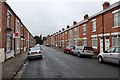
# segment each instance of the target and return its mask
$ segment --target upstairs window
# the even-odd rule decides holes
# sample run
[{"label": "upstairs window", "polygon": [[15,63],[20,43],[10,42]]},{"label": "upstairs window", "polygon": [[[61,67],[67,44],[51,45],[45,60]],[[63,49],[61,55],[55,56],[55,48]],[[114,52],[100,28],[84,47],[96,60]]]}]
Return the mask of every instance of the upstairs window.
[{"label": "upstairs window", "polygon": [[120,27],[120,9],[118,10],[117,10],[113,12],[114,20],[114,24],[113,28],[115,28]]},{"label": "upstairs window", "polygon": [[74,35],[77,36],[77,30],[78,29],[74,28]]},{"label": "upstairs window", "polygon": [[10,28],[11,26],[11,14],[9,10],[7,12],[7,27]]},{"label": "upstairs window", "polygon": [[95,32],[96,30],[96,19],[93,19],[92,22],[92,32]]},{"label": "upstairs window", "polygon": [[86,35],[86,24],[84,24],[83,27],[83,35]]}]

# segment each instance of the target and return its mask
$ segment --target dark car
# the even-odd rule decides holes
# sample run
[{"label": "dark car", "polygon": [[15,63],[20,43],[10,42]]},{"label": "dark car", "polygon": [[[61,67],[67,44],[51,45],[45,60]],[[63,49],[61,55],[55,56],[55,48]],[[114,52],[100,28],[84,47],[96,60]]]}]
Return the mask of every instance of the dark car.
[{"label": "dark car", "polygon": [[73,46],[68,46],[64,48],[64,53],[71,54],[71,50],[75,47]]}]

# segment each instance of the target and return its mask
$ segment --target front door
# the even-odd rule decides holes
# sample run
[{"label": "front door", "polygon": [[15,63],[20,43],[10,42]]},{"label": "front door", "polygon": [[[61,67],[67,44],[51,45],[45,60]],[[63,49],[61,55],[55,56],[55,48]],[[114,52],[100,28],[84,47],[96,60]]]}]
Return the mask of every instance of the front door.
[{"label": "front door", "polygon": [[105,41],[105,51],[110,48],[109,36],[106,36]]},{"label": "front door", "polygon": [[103,39],[100,39],[100,52],[103,52]]}]

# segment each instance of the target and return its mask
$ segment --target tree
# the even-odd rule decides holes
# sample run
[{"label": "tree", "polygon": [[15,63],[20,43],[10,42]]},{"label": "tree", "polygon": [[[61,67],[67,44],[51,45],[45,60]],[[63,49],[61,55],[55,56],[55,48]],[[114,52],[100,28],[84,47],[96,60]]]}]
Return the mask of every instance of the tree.
[{"label": "tree", "polygon": [[35,41],[36,39],[36,44],[38,44],[42,45],[44,41],[45,39],[46,41],[46,37],[43,36],[42,38],[42,35],[39,36],[34,36]]},{"label": "tree", "polygon": [[35,41],[36,39],[36,44],[39,44],[39,36],[34,36]]}]

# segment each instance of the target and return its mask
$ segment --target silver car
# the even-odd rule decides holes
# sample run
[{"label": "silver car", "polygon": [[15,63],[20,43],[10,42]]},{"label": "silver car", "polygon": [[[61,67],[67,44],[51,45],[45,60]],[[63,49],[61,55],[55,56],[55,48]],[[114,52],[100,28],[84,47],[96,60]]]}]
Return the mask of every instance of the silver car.
[{"label": "silver car", "polygon": [[28,53],[28,60],[30,60],[36,58],[42,58],[42,54],[41,53],[42,51],[40,47],[34,47],[30,48],[30,49]]},{"label": "silver car", "polygon": [[106,62],[110,62],[118,64],[120,63],[120,47],[113,47],[109,49],[104,52],[100,53],[99,52],[98,58],[98,62],[101,62],[99,63],[106,61]]},{"label": "silver car", "polygon": [[85,56],[85,55],[88,56],[93,56],[94,55],[93,50],[93,48],[88,46],[76,46],[72,49],[71,53],[72,51],[72,54],[74,54],[78,56],[78,57]]}]

